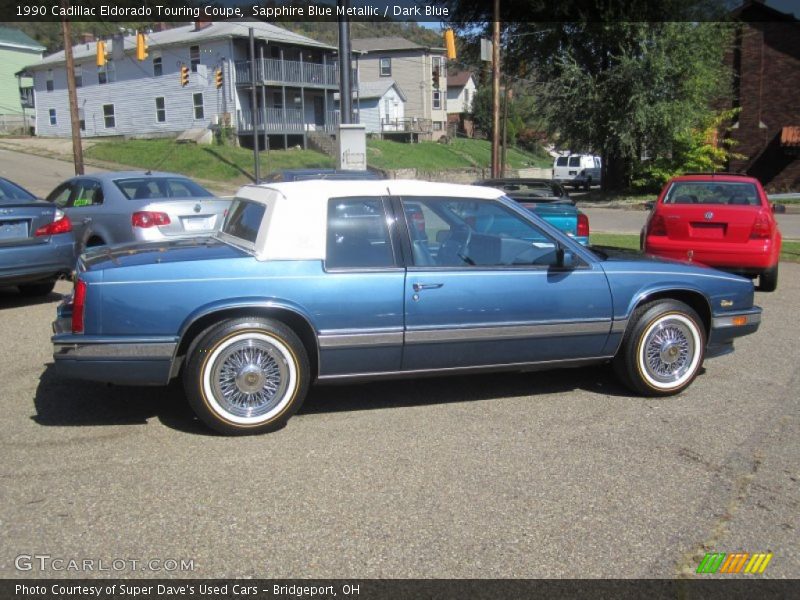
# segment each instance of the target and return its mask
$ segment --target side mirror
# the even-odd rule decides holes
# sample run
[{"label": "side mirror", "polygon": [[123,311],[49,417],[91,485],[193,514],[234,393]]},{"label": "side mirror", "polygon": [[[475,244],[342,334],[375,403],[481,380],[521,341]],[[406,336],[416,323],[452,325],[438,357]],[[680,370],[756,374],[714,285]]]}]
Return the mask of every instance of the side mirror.
[{"label": "side mirror", "polygon": [[572,251],[561,246],[556,249],[557,268],[568,270],[574,268],[575,264],[575,257]]},{"label": "side mirror", "polygon": [[655,202],[653,201],[648,201],[644,203],[645,210],[652,211],[655,205]]}]

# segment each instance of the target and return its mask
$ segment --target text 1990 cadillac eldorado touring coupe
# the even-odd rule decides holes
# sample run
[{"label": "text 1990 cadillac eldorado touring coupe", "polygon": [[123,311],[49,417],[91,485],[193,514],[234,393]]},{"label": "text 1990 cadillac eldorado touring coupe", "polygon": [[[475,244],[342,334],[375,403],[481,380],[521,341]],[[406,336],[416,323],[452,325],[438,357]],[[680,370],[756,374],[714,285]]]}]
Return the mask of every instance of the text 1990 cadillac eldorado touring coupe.
[{"label": "text 1990 cadillac eldorado touring coupe", "polygon": [[260,433],[281,427],[301,405],[310,383],[488,370],[528,370],[612,361],[619,376],[632,390],[645,395],[672,395],[689,386],[706,358],[732,351],[734,338],[756,331],[761,316],[750,280],[710,269],[640,257],[618,258],[587,249],[492,188],[396,180],[390,181],[315,181],[245,186],[239,191],[218,234],[211,238],[131,244],[91,250],[80,259],[73,292],[59,307],[53,339],[56,369],[65,376],[124,384],[164,385],[181,376],[190,405],[210,427],[227,434]]}]

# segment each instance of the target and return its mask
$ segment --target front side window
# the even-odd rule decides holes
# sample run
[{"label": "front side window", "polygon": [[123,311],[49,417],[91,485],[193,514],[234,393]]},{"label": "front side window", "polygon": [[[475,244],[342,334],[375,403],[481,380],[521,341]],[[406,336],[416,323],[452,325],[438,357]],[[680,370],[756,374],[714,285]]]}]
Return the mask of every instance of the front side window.
[{"label": "front side window", "polygon": [[102,186],[100,182],[93,180],[80,180],[75,187],[76,191],[72,206],[77,207],[99,205],[103,204],[103,195]]},{"label": "front side window", "polygon": [[200,50],[199,46],[195,45],[190,47],[190,64],[191,72],[197,72],[200,61]]},{"label": "front side window", "polygon": [[257,237],[260,226],[266,211],[266,205],[251,201],[246,200],[239,198],[235,198],[232,203],[221,229],[222,233],[235,237],[249,245],[254,245]]},{"label": "front side window", "polygon": [[568,164],[568,157],[564,156],[561,156],[557,158],[556,162],[556,166],[561,167],[566,167]]},{"label": "front side window", "polygon": [[105,128],[115,128],[115,119],[114,104],[107,104],[103,106],[104,124]]},{"label": "front side window", "polygon": [[200,120],[204,118],[203,95],[202,93],[194,93],[193,96],[194,118]]},{"label": "front side window", "polygon": [[377,268],[394,266],[394,258],[390,241],[386,215],[381,198],[363,197],[330,198],[328,208],[326,255],[326,268]]},{"label": "front side window", "polygon": [[384,58],[380,58],[379,63],[379,71],[381,77],[390,77],[392,72],[391,67],[391,58],[386,57]]},{"label": "front side window", "polygon": [[569,167],[580,167],[580,156],[578,155],[576,156],[570,156],[569,159]]},{"label": "front side window", "polygon": [[663,204],[698,204],[721,205],[760,206],[761,201],[756,187],[753,183],[684,181],[673,183],[663,200]]},{"label": "front side window", "polygon": [[68,203],[73,189],[70,183],[64,183],[54,189],[47,197],[47,201],[53,203],[60,208],[65,207]]},{"label": "front side window", "polygon": [[57,114],[56,109],[49,109],[49,122],[51,126],[53,126],[57,125]]},{"label": "front side window", "polygon": [[444,198],[408,197],[402,200],[412,242],[412,253],[415,266],[432,267],[453,267],[476,268],[526,266],[533,267],[549,267],[557,265],[557,242],[533,224],[500,203],[490,200],[463,198]]},{"label": "front side window", "polygon": [[157,122],[162,123],[166,122],[165,97],[155,97],[156,114],[156,118]]}]

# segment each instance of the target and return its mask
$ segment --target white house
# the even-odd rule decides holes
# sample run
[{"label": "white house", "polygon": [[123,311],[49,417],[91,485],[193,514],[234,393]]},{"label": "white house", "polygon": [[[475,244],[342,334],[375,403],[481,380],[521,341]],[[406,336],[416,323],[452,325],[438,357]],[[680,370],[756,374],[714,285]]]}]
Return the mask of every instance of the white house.
[{"label": "white house", "polygon": [[455,128],[460,133],[472,137],[473,133],[472,106],[477,88],[474,76],[468,71],[451,71],[447,78],[447,103],[448,123],[451,128]]},{"label": "white house", "polygon": [[[384,80],[373,82],[360,82],[357,93],[354,99],[358,117],[358,122],[365,125],[366,134],[381,134],[402,131],[405,112],[406,97],[393,80]],[[338,93],[336,97],[338,102]]]},{"label": "white house", "polygon": [[[107,42],[108,62],[104,67],[96,67],[96,42],[84,43],[73,47],[79,111],[83,136],[145,136],[172,135],[189,129],[206,128],[218,124],[232,126],[244,145],[251,145],[255,130],[260,138],[269,135],[271,147],[305,143],[309,131],[317,130],[333,132],[339,116],[334,109],[333,94],[338,88],[338,70],[333,47],[266,22],[201,22],[146,34],[150,55],[142,62],[135,57],[136,36],[117,37]],[[34,82],[37,134],[45,136],[67,137],[71,135],[65,57],[62,51],[26,67]],[[252,26],[256,43],[255,78],[251,74],[249,55],[249,30]],[[188,84],[182,85],[181,68],[189,68]],[[251,94],[255,82],[257,104],[252,105]],[[217,69],[222,71],[221,87],[217,87]]]}]

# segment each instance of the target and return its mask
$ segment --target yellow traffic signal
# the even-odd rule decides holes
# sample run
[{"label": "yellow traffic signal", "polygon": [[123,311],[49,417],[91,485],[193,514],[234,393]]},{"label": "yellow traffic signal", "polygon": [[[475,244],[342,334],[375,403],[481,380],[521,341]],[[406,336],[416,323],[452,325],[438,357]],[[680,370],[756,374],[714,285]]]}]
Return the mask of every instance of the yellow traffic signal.
[{"label": "yellow traffic signal", "polygon": [[183,88],[189,83],[189,69],[186,65],[182,65],[180,71],[180,83]]},{"label": "yellow traffic signal", "polygon": [[144,61],[148,56],[148,47],[146,42],[145,33],[137,33],[136,38],[136,58],[140,61]]},{"label": "yellow traffic signal", "polygon": [[444,39],[447,57],[448,59],[452,60],[456,59],[456,52],[454,31],[451,29],[446,29],[444,32]]},{"label": "yellow traffic signal", "polygon": [[106,46],[104,41],[100,40],[96,42],[96,64],[99,68],[105,65],[107,60],[106,53]]},{"label": "yellow traffic signal", "polygon": [[221,67],[215,70],[215,84],[217,89],[221,88],[223,86],[224,80],[223,70]]}]

